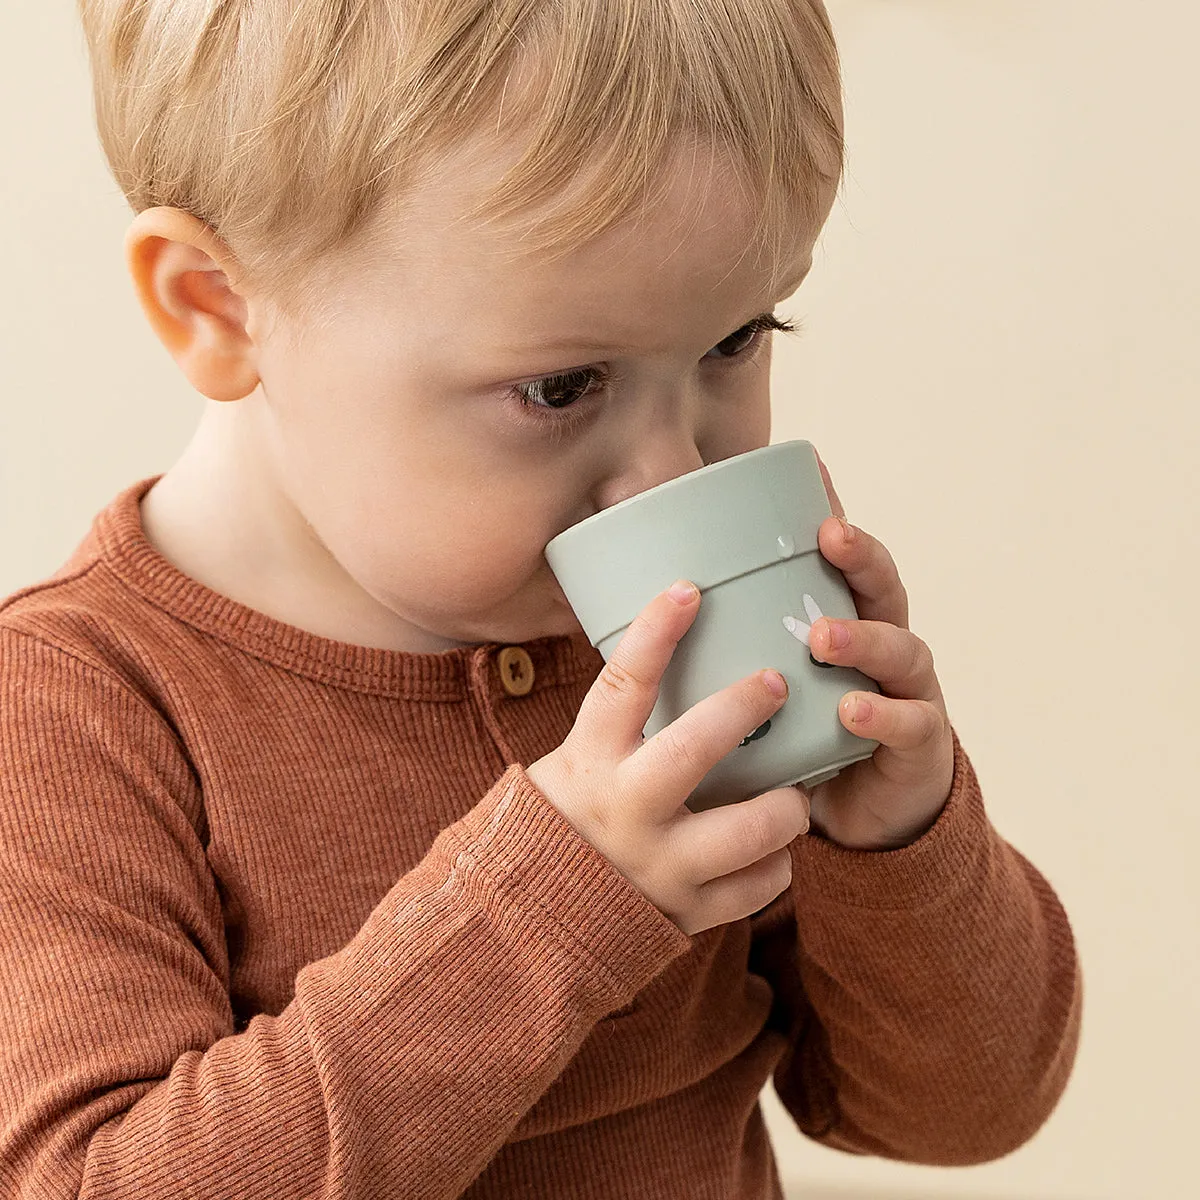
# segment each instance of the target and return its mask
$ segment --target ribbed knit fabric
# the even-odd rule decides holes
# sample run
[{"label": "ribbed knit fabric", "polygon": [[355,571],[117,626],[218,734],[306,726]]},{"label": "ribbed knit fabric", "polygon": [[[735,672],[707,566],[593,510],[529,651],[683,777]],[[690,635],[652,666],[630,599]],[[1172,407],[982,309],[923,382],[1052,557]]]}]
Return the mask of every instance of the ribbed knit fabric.
[{"label": "ribbed knit fabric", "polygon": [[757,1096],[768,1078],[805,1134],[840,1149],[948,1165],[997,1157],[1029,1139],[1054,1107],[1070,1072],[1078,1036],[1081,986],[1069,924],[1049,885],[989,824],[972,767],[957,739],[953,795],[936,825],[913,846],[889,853],[847,852],[813,835],[795,841],[793,886],[757,916],[689,937],[648,902],[534,787],[523,768],[561,743],[603,661],[581,634],[526,642],[536,673],[531,693],[513,698],[500,686],[494,643],[427,655],[355,647],[304,633],[219,595],[178,571],[146,541],[137,505],[151,478],[117,496],[57,575],[0,603],[0,1196],[25,1200],[152,1198],[267,1200],[516,1200],[741,1200],[782,1195]]}]

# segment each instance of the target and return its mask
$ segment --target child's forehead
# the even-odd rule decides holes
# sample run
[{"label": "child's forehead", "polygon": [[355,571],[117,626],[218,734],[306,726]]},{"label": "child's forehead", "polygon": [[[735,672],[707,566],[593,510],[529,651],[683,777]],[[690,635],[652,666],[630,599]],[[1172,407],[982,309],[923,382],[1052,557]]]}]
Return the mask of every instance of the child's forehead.
[{"label": "child's forehead", "polygon": [[607,276],[634,262],[646,274],[688,272],[694,280],[696,253],[712,263],[714,287],[725,273],[765,272],[777,281],[806,274],[823,215],[817,221],[797,212],[784,237],[772,239],[758,224],[761,201],[748,186],[734,154],[721,146],[691,138],[681,139],[665,150],[642,195],[598,233],[577,244],[551,240],[544,231],[549,218],[571,206],[585,206],[600,185],[606,165],[600,160],[549,200],[502,219],[479,215],[479,210],[523,153],[524,143],[480,132],[443,155],[416,185],[382,211],[374,225],[371,251],[377,262],[449,267],[451,263],[476,275],[570,277],[581,269]]},{"label": "child's forehead", "polygon": [[[348,287],[345,304],[339,304],[348,326],[388,328],[422,355],[434,355],[433,345],[470,345],[473,359],[487,363],[489,377],[526,375],[591,355],[642,356],[675,355],[684,346],[705,348],[786,299],[798,288],[811,263],[811,242],[793,248],[789,261],[779,262],[731,242],[720,223],[697,222],[703,234],[671,220],[619,228],[566,256],[551,259],[534,252],[519,258],[506,256],[512,240],[488,240],[482,230],[454,234],[453,220],[431,227],[409,263],[396,262],[378,271],[364,288],[360,279]],[[442,331],[432,342],[427,339],[433,330]]]}]

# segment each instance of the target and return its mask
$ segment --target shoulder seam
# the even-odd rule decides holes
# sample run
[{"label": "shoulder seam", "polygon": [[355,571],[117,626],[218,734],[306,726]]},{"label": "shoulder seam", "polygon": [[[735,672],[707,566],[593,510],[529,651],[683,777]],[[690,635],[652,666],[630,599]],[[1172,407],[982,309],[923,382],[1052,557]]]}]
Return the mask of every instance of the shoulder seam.
[{"label": "shoulder seam", "polygon": [[154,718],[156,724],[170,731],[171,738],[183,753],[183,743],[170,723],[165,720],[162,713],[149,703],[132,687],[116,673],[41,635],[0,621],[0,638],[8,635],[31,642],[62,655],[76,663],[105,683],[120,691]]},{"label": "shoulder seam", "polygon": [[39,581],[21,588],[0,600],[0,614],[19,601],[37,593],[52,591],[63,585],[78,581],[103,564],[103,558],[96,556],[70,573]]},{"label": "shoulder seam", "polygon": [[[71,650],[34,633],[0,622],[0,641],[7,635],[26,641],[59,654],[77,664],[104,687],[119,694],[125,701],[137,707],[152,720],[152,727],[169,742],[192,781],[200,797],[200,811],[204,829],[208,832],[208,816],[203,787],[196,765],[179,731],[167,717],[116,673],[79,656]],[[193,823],[189,816],[176,799],[175,803],[185,821],[195,830],[198,838],[207,846],[207,838]]]}]

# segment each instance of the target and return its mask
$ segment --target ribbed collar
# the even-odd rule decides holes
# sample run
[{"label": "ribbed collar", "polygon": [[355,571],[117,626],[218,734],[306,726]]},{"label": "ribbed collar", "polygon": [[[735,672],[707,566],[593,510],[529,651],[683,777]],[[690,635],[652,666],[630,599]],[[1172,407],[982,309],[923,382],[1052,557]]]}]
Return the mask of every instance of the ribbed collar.
[{"label": "ribbed collar", "polygon": [[[464,698],[481,659],[506,643],[488,642],[441,652],[417,653],[373,648],[325,638],[278,620],[212,590],[174,567],[147,539],[141,518],[140,501],[161,476],[156,474],[126,488],[97,516],[93,527],[102,560],[124,585],[164,612],[209,635],[258,658],[323,683],[387,696],[450,701]],[[534,639],[521,644],[534,662],[535,690],[594,677],[603,661],[582,632]]]}]

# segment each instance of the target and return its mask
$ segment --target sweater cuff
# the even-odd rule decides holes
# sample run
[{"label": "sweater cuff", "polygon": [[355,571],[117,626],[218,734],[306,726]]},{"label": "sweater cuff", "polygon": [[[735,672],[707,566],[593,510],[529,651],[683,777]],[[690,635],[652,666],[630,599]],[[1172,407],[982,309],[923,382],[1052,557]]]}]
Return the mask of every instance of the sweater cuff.
[{"label": "sweater cuff", "polygon": [[691,938],[626,879],[609,860],[584,839],[529,778],[522,764],[511,764],[485,799],[451,829],[459,850],[493,885],[497,893],[529,910],[539,910],[560,941],[591,962],[616,1004],[626,1003],[674,960],[691,949]]},{"label": "sweater cuff", "polygon": [[953,728],[954,770],[949,798],[934,824],[915,843],[890,851],[866,851],[847,849],[819,836],[801,836],[791,844],[795,879],[807,904],[824,901],[848,907],[881,910],[905,910],[948,897],[974,878],[976,865],[996,835],[985,813],[979,784],[971,763]]}]

